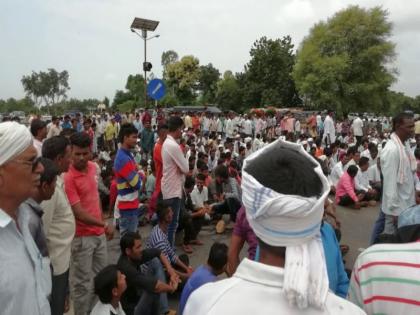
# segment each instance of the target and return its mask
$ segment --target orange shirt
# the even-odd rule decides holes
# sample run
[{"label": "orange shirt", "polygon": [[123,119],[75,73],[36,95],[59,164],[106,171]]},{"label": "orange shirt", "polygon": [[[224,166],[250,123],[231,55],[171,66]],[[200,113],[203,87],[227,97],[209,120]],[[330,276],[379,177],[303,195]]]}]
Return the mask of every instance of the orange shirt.
[{"label": "orange shirt", "polygon": [[154,147],[153,153],[153,157],[155,169],[156,179],[155,186],[155,190],[159,192],[161,191],[161,183],[163,172],[162,152],[162,144],[159,142],[157,142]]}]

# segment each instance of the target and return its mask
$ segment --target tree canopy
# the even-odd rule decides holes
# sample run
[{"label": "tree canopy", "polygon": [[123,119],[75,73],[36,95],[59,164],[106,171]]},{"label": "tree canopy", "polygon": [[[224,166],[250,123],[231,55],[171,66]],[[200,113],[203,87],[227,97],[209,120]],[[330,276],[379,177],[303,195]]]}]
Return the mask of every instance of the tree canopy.
[{"label": "tree canopy", "polygon": [[310,34],[301,43],[293,73],[296,84],[302,96],[309,99],[316,108],[331,108],[341,112],[373,110],[386,111],[384,98],[388,89],[395,79],[395,70],[390,67],[395,55],[394,50],[395,46],[389,39],[391,34],[392,24],[388,20],[388,12],[379,7],[364,9],[357,6],[351,6],[346,9],[338,12],[331,18],[325,22],[318,23],[310,30]]}]

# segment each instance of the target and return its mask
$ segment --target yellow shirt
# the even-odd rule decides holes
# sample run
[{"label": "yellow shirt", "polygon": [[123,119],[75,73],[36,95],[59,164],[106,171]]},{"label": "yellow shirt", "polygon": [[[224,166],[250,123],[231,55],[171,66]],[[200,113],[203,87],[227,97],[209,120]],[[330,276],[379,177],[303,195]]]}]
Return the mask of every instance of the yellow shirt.
[{"label": "yellow shirt", "polygon": [[105,140],[107,140],[107,141],[115,139],[117,136],[117,125],[116,123],[114,124],[110,123],[106,126],[105,133]]}]

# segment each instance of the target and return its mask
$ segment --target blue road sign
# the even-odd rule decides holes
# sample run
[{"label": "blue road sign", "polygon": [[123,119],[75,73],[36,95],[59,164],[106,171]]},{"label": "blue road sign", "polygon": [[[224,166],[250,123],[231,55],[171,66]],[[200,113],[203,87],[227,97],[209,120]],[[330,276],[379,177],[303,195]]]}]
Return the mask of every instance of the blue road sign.
[{"label": "blue road sign", "polygon": [[150,97],[155,100],[159,100],[163,98],[165,94],[165,86],[163,81],[159,79],[154,79],[150,81],[147,87],[147,92]]}]

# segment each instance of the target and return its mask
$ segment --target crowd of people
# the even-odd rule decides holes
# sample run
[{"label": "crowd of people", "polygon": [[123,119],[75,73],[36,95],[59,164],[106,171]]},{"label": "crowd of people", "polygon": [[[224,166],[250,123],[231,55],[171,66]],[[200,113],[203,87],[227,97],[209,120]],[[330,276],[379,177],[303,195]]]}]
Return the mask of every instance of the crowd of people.
[{"label": "crowd of people", "polygon": [[[420,310],[416,287],[420,281],[420,247],[420,122],[409,113],[401,113],[390,119],[367,120],[360,117],[337,119],[332,111],[304,116],[290,112],[266,115],[260,112],[241,115],[231,112],[218,115],[204,112],[170,113],[158,109],[127,113],[103,113],[57,117],[48,122],[35,115],[30,117],[28,126],[12,121],[0,122],[0,302],[3,314],[61,315],[68,311],[71,299],[75,315],[220,314],[385,314],[418,314]],[[368,248],[359,255],[352,270],[346,268],[342,258],[350,248],[341,241],[341,225],[335,208],[361,209],[378,205],[379,210]],[[203,242],[199,237],[204,225],[214,232],[231,234],[229,244],[215,242],[200,266],[191,266],[189,257]],[[108,257],[108,241],[117,237],[120,247],[119,258],[111,265]],[[169,300],[179,292],[178,310],[171,309]],[[241,259],[241,251],[247,243],[248,256]],[[150,228],[147,237],[142,237],[138,230]],[[228,279],[217,280],[222,273]]]}]

